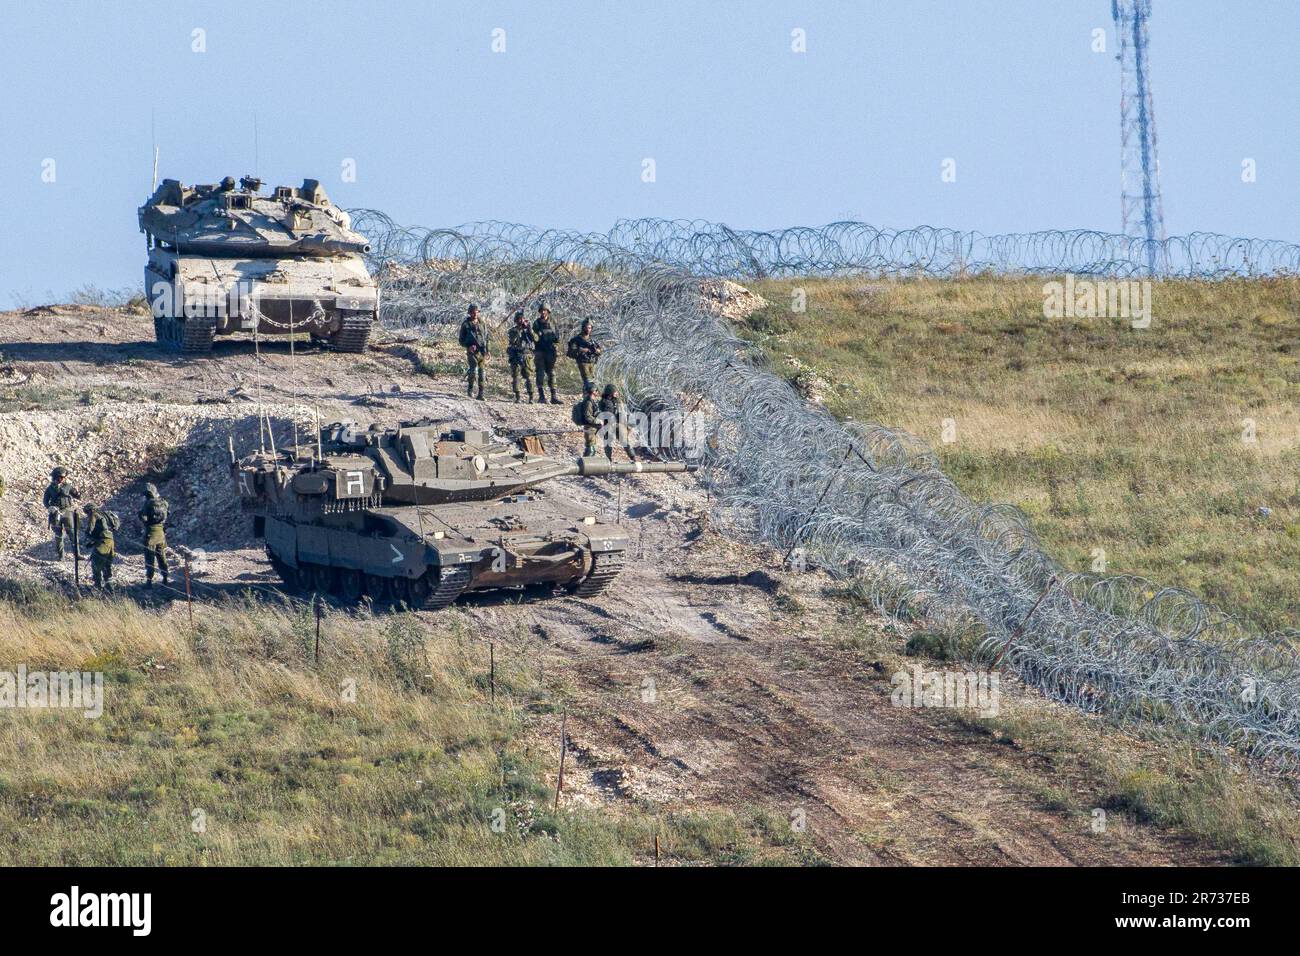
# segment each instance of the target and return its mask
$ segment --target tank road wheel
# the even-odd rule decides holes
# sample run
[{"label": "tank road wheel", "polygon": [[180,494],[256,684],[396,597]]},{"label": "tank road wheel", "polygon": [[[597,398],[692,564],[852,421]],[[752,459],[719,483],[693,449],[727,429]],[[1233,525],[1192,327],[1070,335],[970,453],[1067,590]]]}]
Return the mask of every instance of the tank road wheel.
[{"label": "tank road wheel", "polygon": [[422,608],[430,590],[426,574],[415,578],[401,577],[394,579],[393,584],[396,605],[401,609],[414,610]]},{"label": "tank road wheel", "polygon": [[363,576],[359,570],[341,569],[339,573],[339,584],[341,596],[348,604],[358,604],[363,596]]},{"label": "tank road wheel", "polygon": [[300,572],[306,585],[306,589],[322,595],[327,595],[335,591],[336,583],[334,569],[328,566],[304,563],[300,565]]},{"label": "tank road wheel", "polygon": [[616,578],[623,568],[623,552],[607,552],[605,553],[592,553],[592,570],[574,587],[572,592],[575,596],[584,598],[595,596],[601,592]]},{"label": "tank road wheel", "polygon": [[375,606],[385,606],[393,600],[393,589],[394,579],[378,575],[365,574],[363,580],[365,594],[369,597]]},{"label": "tank road wheel", "polygon": [[372,313],[349,313],[342,313],[340,329],[325,339],[334,350],[343,352],[356,353],[365,352],[374,317]]}]

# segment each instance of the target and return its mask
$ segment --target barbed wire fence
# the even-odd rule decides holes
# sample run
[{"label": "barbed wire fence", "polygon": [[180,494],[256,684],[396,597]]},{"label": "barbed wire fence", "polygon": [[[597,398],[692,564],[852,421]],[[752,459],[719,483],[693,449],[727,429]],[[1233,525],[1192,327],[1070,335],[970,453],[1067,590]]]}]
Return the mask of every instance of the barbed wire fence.
[{"label": "barbed wire fence", "polygon": [[[974,660],[1008,668],[1045,694],[1090,712],[1181,728],[1202,739],[1292,768],[1300,764],[1300,631],[1265,632],[1247,620],[1206,604],[1192,592],[1128,576],[1070,572],[1046,553],[1018,508],[973,503],[956,488],[922,440],[880,424],[840,420],[804,400],[721,315],[702,278],[853,273],[952,276],[987,270],[1003,274],[1068,271],[1109,276],[1141,276],[1148,244],[1124,237],[1074,232],[991,238],[940,230],[882,231],[850,223],[769,233],[737,232],[718,225],[651,221],[621,222],[608,235],[587,235],[488,222],[454,230],[401,228],[381,213],[362,210],[353,219],[372,241],[374,267],[385,283],[382,321],[390,327],[440,329],[460,318],[466,301],[517,296],[537,287],[567,325],[597,315],[607,338],[598,373],[646,405],[705,414],[708,424],[700,472],[724,525],[849,580],[883,614],[929,621],[935,628],[974,635]],[[1169,276],[1204,278],[1294,274],[1300,264],[1300,246],[1203,235],[1165,241],[1157,258]]]}]

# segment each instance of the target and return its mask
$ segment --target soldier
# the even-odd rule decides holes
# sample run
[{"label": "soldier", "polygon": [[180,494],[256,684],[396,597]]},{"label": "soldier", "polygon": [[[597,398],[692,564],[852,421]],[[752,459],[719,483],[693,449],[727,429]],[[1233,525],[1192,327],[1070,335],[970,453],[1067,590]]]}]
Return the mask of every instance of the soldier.
[{"label": "soldier", "polygon": [[43,504],[47,511],[49,526],[53,534],[56,560],[63,560],[65,555],[64,538],[74,542],[74,528],[75,508],[73,501],[80,498],[80,493],[67,478],[67,469],[59,465],[51,473],[51,482],[44,491]]},{"label": "soldier", "polygon": [[584,393],[589,385],[593,384],[595,365],[602,349],[592,338],[593,325],[590,319],[583,321],[580,333],[571,337],[568,342],[566,354],[576,362],[581,377]]},{"label": "soldier", "polygon": [[557,358],[558,333],[550,323],[550,311],[544,303],[538,302],[538,318],[533,323],[532,330],[536,337],[536,378],[539,403],[545,401],[545,392],[544,383],[549,384],[551,404],[560,404],[555,388],[554,377],[554,369]]},{"label": "soldier", "polygon": [[596,455],[596,438],[602,423],[600,416],[600,405],[597,399],[597,386],[593,383],[585,388],[584,398],[574,405],[572,413],[572,421],[583,428],[585,442],[583,456],[592,457]]},{"label": "soldier", "polygon": [[533,403],[534,354],[537,342],[537,337],[529,326],[523,308],[515,312],[514,325],[508,332],[508,358],[511,369],[512,385],[515,402],[520,403],[520,379],[522,378],[528,397],[528,403]]},{"label": "soldier", "polygon": [[148,482],[145,486],[145,501],[138,515],[144,529],[144,536],[146,577],[145,584],[146,588],[152,587],[156,563],[164,585],[169,584],[169,570],[166,558],[165,524],[168,517],[169,506],[166,500],[161,497],[157,488],[154,484]]},{"label": "soldier", "polygon": [[108,591],[112,590],[112,574],[115,551],[114,532],[117,520],[108,512],[98,509],[92,504],[87,504],[82,508],[86,519],[86,533],[92,549],[90,556],[95,587]]},{"label": "soldier", "polygon": [[477,400],[484,400],[484,367],[488,357],[489,347],[488,331],[479,318],[479,312],[477,304],[471,304],[468,308],[467,316],[460,327],[459,343],[466,348],[467,360],[467,395],[473,397],[477,378]]},{"label": "soldier", "polygon": [[599,403],[599,407],[604,425],[604,449],[607,459],[612,462],[613,441],[617,440],[622,446],[630,461],[636,461],[636,455],[630,443],[626,420],[626,408],[615,385],[611,383],[605,386]]}]

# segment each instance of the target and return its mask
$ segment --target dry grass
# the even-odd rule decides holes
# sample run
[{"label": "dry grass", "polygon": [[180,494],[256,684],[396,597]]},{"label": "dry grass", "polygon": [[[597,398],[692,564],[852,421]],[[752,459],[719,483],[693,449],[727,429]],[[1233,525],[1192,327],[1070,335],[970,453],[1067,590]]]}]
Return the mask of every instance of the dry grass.
[{"label": "dry grass", "polygon": [[[1155,283],[1153,327],[1135,331],[1122,319],[1044,319],[1042,280],[976,279],[957,281],[796,280],[759,282],[754,288],[772,303],[741,326],[743,332],[766,347],[780,369],[792,355],[832,384],[825,401],[835,414],[902,427],[928,440],[949,476],[974,500],[1012,502],[1027,512],[1047,549],[1068,567],[1086,571],[1103,550],[1109,572],[1132,572],[1187,587],[1270,628],[1300,627],[1300,361],[1300,280]],[[1085,816],[1099,807],[1124,820],[1175,828],[1246,863],[1300,865],[1300,802],[1293,779],[1272,779],[1182,742],[1143,740],[1047,702],[1026,699],[995,720],[971,721],[971,732],[1002,734],[1049,760],[1062,785],[1044,788],[1044,803]],[[794,287],[806,289],[807,312],[789,308]],[[941,443],[942,422],[956,420],[957,442]],[[1256,442],[1243,441],[1244,419],[1254,420]]]},{"label": "dry grass", "polygon": [[[1153,327],[1134,331],[1124,319],[1044,319],[1042,281],[980,279],[957,281],[806,280],[758,283],[756,289],[774,304],[750,317],[747,330],[778,358],[792,354],[834,385],[826,402],[835,413],[904,428],[928,440],[957,484],[975,500],[1012,502],[1027,512],[1048,549],[1070,568],[1088,569],[1101,548],[1110,571],[1139,573],[1164,583],[1185,585],[1272,628],[1300,625],[1300,620],[1300,408],[1300,279],[1155,283]],[[807,289],[807,312],[791,312],[791,288]],[[945,418],[956,422],[956,442],[940,441]],[[1247,418],[1254,422],[1254,442],[1243,441]]]},{"label": "dry grass", "polygon": [[61,596],[26,587],[9,587],[0,602],[0,668],[104,671],[105,713],[96,720],[68,710],[0,710],[0,830],[6,834],[5,863],[46,865],[519,864],[622,864],[646,861],[658,831],[666,862],[782,862],[800,850],[771,837],[760,813],[678,813],[639,805],[551,810],[554,754],[537,746],[531,730],[557,703],[526,662],[498,656],[496,704],[488,696],[485,649],[461,630],[452,614],[433,629],[413,615],[332,614],[326,620],[321,664],[312,664],[313,621],[304,608],[243,602],[202,607],[192,635],[182,611],[150,611],[125,600],[64,602]]}]

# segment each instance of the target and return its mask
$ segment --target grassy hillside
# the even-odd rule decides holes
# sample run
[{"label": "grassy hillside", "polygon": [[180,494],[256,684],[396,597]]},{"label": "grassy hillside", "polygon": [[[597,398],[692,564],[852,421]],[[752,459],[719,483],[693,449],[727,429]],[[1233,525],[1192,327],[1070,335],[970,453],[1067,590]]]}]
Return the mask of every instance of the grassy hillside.
[{"label": "grassy hillside", "polygon": [[[1215,602],[1241,609],[1269,627],[1300,625],[1300,354],[1300,279],[1154,283],[1152,327],[1134,331],[1125,319],[1043,318],[1043,281],[981,278],[959,281],[796,280],[759,282],[753,287],[771,302],[743,327],[771,351],[779,369],[793,373],[790,356],[807,366],[802,379],[825,379],[825,403],[838,414],[902,427],[928,440],[959,487],[976,500],[1013,502],[1029,514],[1046,547],[1070,568],[1087,569],[1103,557],[1110,572],[1131,572],[1192,588]],[[795,288],[806,291],[806,312],[793,311]],[[943,420],[955,423],[955,442],[942,442]]]},{"label": "grassy hillside", "polygon": [[6,864],[156,865],[161,864],[621,864],[651,861],[656,833],[665,862],[783,862],[802,851],[787,827],[781,838],[762,814],[674,814],[635,804],[614,810],[568,801],[553,811],[558,711],[564,696],[539,683],[529,662],[498,655],[496,702],[491,700],[486,647],[458,630],[453,616],[433,630],[416,615],[331,614],[325,622],[320,665],[313,664],[314,624],[309,610],[245,602],[199,607],[192,633],[182,607],[152,611],[127,601],[72,601],[42,589],[7,585],[0,599],[0,668],[105,671],[104,713],[98,720],[67,710],[0,710],[0,821]]}]

